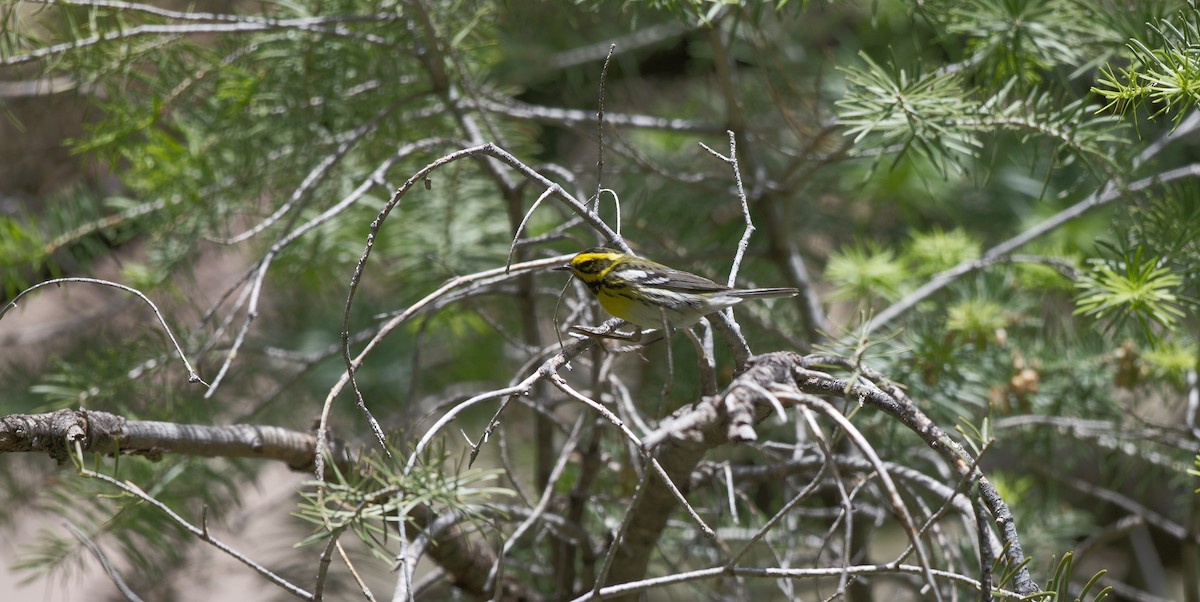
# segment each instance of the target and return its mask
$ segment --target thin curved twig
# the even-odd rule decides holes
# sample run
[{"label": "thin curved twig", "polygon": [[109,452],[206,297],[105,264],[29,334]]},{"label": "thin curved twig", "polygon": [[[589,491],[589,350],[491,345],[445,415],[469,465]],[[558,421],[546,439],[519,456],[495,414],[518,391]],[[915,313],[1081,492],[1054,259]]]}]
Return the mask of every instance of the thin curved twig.
[{"label": "thin curved twig", "polygon": [[17,294],[0,312],[0,320],[11,310],[17,308],[17,302],[27,294],[45,286],[76,282],[96,284],[116,288],[136,295],[150,307],[175,348],[189,375],[188,382],[198,382],[208,388],[209,386],[198,374],[191,365],[173,333],[157,306],[142,292],[134,288],[118,283],[106,280],[86,277],[67,277],[48,280],[29,287]]},{"label": "thin curved twig", "polygon": [[[597,592],[588,592],[572,600],[572,602],[588,602],[592,600],[635,594],[676,584],[734,576],[766,578],[812,579],[824,577],[836,577],[843,573],[855,576],[860,575],[923,574],[923,568],[915,565],[856,565],[848,567],[810,568],[757,568],[739,567],[729,568],[722,566],[683,572],[604,587]],[[978,581],[966,575],[936,569],[931,572],[936,579],[964,584],[982,592],[984,586]],[[1025,597],[1012,590],[992,588],[991,593],[1007,599],[1020,600]]]},{"label": "thin curved twig", "polygon": [[206,528],[197,527],[181,517],[165,504],[128,481],[121,481],[107,475],[84,468],[81,450],[77,449],[73,456],[77,469],[82,476],[100,480],[156,508],[167,516],[176,524],[192,535],[214,547],[250,568],[289,593],[304,600],[315,600],[314,595],[264,567],[211,535]]},{"label": "thin curved twig", "polygon": [[89,536],[70,521],[65,521],[65,525],[71,532],[95,557],[105,572],[124,597],[131,602],[142,602],[142,600],[124,580],[109,560],[107,556]]}]

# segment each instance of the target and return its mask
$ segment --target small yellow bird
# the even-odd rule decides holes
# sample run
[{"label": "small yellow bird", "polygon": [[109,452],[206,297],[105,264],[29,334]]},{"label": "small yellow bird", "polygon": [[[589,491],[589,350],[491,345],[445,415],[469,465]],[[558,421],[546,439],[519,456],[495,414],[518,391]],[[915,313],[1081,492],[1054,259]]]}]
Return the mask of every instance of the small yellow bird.
[{"label": "small yellow bird", "polygon": [[571,272],[588,287],[609,314],[643,328],[661,328],[665,323],[676,329],[686,328],[698,322],[702,316],[723,310],[749,298],[776,298],[797,296],[800,290],[793,288],[734,289],[698,275],[672,268],[659,263],[603,247],[593,247],[577,253],[568,264],[552,269]]}]

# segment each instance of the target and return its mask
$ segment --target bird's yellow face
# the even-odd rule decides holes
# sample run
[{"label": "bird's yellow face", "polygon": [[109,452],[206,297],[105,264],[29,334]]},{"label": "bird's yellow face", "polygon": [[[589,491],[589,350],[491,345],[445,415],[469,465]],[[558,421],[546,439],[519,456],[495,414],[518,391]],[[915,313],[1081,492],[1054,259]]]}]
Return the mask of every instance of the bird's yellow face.
[{"label": "bird's yellow face", "polygon": [[611,271],[628,258],[628,255],[603,247],[593,247],[580,252],[566,265],[556,269],[569,271],[582,281],[596,297],[605,311],[614,316],[636,323],[646,321],[636,319],[639,307],[629,295],[628,287],[619,279],[611,278],[605,282]]},{"label": "bird's yellow face", "polygon": [[563,268],[570,271],[579,278],[595,293],[598,289],[602,281],[608,274],[626,255],[603,247],[593,247],[579,253]]}]

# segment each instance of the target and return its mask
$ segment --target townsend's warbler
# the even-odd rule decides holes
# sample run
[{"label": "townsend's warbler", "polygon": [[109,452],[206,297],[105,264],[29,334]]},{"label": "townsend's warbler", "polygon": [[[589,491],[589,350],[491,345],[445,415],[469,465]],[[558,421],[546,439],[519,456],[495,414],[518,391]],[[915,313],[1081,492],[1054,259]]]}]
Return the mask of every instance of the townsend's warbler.
[{"label": "townsend's warbler", "polygon": [[664,322],[674,328],[686,328],[698,322],[701,317],[728,308],[748,298],[793,297],[800,291],[793,288],[734,289],[697,275],[604,247],[593,247],[578,253],[568,264],[553,269],[571,272],[587,286],[609,314],[638,326],[648,328],[662,327]]}]

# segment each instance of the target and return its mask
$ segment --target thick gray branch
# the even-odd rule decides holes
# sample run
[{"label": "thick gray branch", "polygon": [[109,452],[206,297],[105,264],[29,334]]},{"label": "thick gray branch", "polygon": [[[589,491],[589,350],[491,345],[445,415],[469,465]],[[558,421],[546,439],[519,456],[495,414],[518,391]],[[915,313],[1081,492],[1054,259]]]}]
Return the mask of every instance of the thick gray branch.
[{"label": "thick gray branch", "polygon": [[[183,454],[210,457],[246,457],[282,461],[296,471],[313,471],[316,435],[273,426],[243,424],[222,426],[214,426],[131,420],[106,412],[64,409],[48,414],[26,415],[12,415],[0,418],[0,453],[27,452],[45,452],[61,463],[68,459],[68,445],[79,444],[84,452],[135,454],[157,459],[165,453]],[[334,440],[327,443],[334,462],[344,471],[352,467],[353,459],[342,442]]]}]

